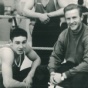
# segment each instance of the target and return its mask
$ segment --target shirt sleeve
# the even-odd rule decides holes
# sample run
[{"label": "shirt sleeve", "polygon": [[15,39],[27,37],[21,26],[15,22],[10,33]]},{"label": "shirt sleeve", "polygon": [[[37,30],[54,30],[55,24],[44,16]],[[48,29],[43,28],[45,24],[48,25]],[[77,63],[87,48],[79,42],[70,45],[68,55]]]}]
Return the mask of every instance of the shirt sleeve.
[{"label": "shirt sleeve", "polygon": [[64,35],[63,37],[64,33],[62,32],[59,37],[57,41],[54,46],[54,49],[50,57],[49,64],[48,63],[48,68],[50,72],[57,70],[61,63],[63,62],[65,53],[64,42]]},{"label": "shirt sleeve", "polygon": [[69,77],[78,73],[79,72],[88,72],[88,34],[83,40],[83,45],[84,51],[83,60],[80,64],[75,67],[74,67],[71,69],[65,72],[66,76]]}]

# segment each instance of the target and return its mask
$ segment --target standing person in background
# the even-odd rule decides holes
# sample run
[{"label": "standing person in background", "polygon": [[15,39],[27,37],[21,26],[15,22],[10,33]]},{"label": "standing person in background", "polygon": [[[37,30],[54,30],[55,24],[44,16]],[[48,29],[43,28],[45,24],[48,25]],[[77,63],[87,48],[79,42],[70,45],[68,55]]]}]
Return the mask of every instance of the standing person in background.
[{"label": "standing person in background", "polygon": [[[32,35],[32,43],[33,47],[53,47],[54,44],[57,39],[59,34],[60,34],[61,31],[60,26],[60,20],[59,16],[62,16],[63,14],[63,9],[62,7],[61,9],[62,5],[61,6],[59,0],[27,0],[29,1],[25,4],[23,12],[23,15],[30,18],[34,18],[36,22],[34,26],[33,32]],[[38,51],[36,51],[41,58],[42,62],[42,64],[47,65],[48,63],[49,57],[51,53],[51,51],[43,50],[45,51],[36,50]],[[33,6],[35,8],[35,12],[33,11],[32,10]],[[65,3],[63,3],[65,7],[68,4],[64,2]]]},{"label": "standing person in background", "polygon": [[[82,11],[83,13],[88,12],[88,6],[87,8],[88,4],[88,0],[78,0],[78,5],[81,5],[82,7]],[[84,15],[84,17],[83,21],[86,25],[87,24],[87,20],[88,16],[86,15]]]},{"label": "standing person in background", "polygon": [[[0,58],[2,62],[1,63],[2,71],[2,75],[3,83],[1,84],[2,81],[0,79],[0,87],[2,84],[5,86],[1,87],[0,88],[5,88],[3,87],[8,88],[31,88],[32,83],[36,68],[40,65],[41,61],[39,56],[37,55],[35,51],[31,49],[31,48],[27,43],[27,32],[24,30],[20,28],[16,28],[14,31],[13,29],[10,35],[11,43],[9,46],[5,46],[1,48],[0,56],[1,54]],[[21,67],[23,63],[23,62],[25,59],[25,55],[32,61],[33,61],[31,68],[25,68],[22,70],[21,71]]]},{"label": "standing person in background", "polygon": [[[15,13],[17,25],[21,28],[22,28],[26,30],[28,34],[28,42],[31,47],[32,45],[32,39],[31,32],[32,28],[30,28],[30,19],[28,18],[23,18],[19,15],[23,12],[23,9],[26,2],[27,4],[28,0],[14,0],[14,6],[13,6],[16,13],[16,15]],[[12,25],[14,26],[14,20]],[[20,19],[20,17],[21,17],[21,18]]]}]

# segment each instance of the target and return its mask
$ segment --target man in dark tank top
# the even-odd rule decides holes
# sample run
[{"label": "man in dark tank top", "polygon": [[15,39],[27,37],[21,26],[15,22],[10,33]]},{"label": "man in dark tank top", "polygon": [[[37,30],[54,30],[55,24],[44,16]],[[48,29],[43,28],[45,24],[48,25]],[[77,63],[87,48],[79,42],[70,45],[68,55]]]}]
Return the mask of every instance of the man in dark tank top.
[{"label": "man in dark tank top", "polygon": [[[17,27],[15,30],[11,31],[10,37],[11,41],[11,44],[9,46],[5,46],[1,48],[1,53],[0,51],[2,64],[1,66],[2,68],[2,76],[3,82],[0,79],[0,83],[1,81],[0,85],[1,86],[0,88],[4,88],[4,87],[7,88],[30,88],[31,86],[34,75],[36,68],[40,65],[41,61],[39,56],[36,53],[27,43],[27,33],[26,31],[22,29]],[[25,54],[32,62],[33,60],[31,68],[28,68],[21,70],[21,67],[24,60]],[[3,87],[1,85],[2,85],[2,82],[3,84]]]}]

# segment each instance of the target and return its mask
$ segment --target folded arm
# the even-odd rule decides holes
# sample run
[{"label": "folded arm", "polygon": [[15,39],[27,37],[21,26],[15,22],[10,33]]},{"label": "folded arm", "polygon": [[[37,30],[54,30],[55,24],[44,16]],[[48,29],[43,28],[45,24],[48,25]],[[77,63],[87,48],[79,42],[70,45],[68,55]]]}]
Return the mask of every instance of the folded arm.
[{"label": "folded arm", "polygon": [[36,52],[29,47],[27,47],[27,49],[25,50],[27,50],[26,54],[28,58],[32,61],[33,61],[32,64],[31,69],[27,76],[24,80],[24,82],[28,84],[29,85],[31,85],[32,81],[32,79],[34,76],[36,69],[41,63],[40,57],[36,54]]},{"label": "folded arm", "polygon": [[25,88],[26,86],[27,85],[23,82],[20,82],[14,79],[13,78],[12,65],[14,59],[14,55],[11,49],[7,48],[3,48],[5,49],[2,49],[2,57],[1,55],[2,61],[2,73],[3,79],[3,83],[6,88],[15,88],[13,87],[17,88],[15,87],[20,88]]}]

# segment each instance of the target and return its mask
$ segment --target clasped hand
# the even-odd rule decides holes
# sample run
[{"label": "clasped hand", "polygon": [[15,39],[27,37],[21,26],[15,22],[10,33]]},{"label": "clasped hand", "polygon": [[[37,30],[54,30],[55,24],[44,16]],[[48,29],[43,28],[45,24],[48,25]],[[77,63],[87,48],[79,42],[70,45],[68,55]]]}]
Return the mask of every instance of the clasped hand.
[{"label": "clasped hand", "polygon": [[52,74],[51,72],[50,79],[50,83],[54,84],[55,85],[56,85],[61,82],[62,82],[61,77],[61,73],[57,73],[53,72]]},{"label": "clasped hand", "polygon": [[43,14],[40,14],[39,16],[39,20],[43,23],[45,24],[49,22],[50,20],[50,19],[47,14],[47,13]]}]

